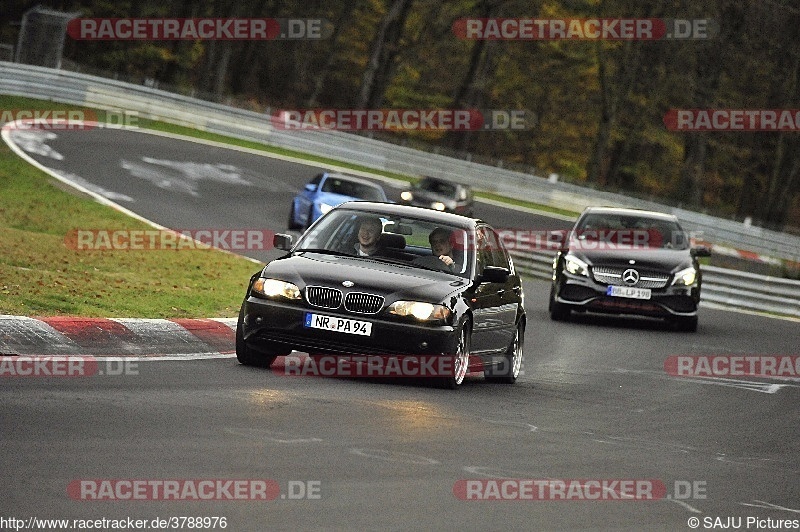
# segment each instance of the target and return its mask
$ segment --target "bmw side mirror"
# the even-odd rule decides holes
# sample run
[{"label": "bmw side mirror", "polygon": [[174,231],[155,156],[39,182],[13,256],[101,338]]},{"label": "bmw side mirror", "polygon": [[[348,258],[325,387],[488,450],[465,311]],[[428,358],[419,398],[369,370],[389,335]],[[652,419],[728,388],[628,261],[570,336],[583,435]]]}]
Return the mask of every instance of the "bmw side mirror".
[{"label": "bmw side mirror", "polygon": [[503,267],[491,266],[486,266],[484,269],[480,279],[481,282],[505,283],[510,275],[509,269]]},{"label": "bmw side mirror", "polygon": [[278,233],[273,236],[273,247],[277,249],[288,251],[292,248],[293,242],[293,238],[291,235]]},{"label": "bmw side mirror", "polygon": [[711,251],[708,247],[704,246],[698,246],[691,249],[691,254],[696,257],[711,257]]}]

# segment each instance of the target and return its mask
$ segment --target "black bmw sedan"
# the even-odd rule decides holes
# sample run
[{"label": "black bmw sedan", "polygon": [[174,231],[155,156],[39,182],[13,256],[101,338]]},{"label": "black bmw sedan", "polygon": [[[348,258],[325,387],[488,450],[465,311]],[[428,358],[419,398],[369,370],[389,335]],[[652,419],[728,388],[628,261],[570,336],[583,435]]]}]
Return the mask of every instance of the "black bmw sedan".
[{"label": "black bmw sedan", "polygon": [[513,383],[521,372],[526,319],[521,281],[508,254],[493,229],[483,221],[417,207],[371,202],[347,202],[335,208],[317,221],[294,244],[291,235],[275,235],[274,245],[288,253],[269,263],[251,278],[239,315],[236,336],[237,358],[242,364],[269,367],[277,357],[298,349],[313,355],[382,357],[446,357],[452,360],[452,371],[436,375],[437,380],[452,388],[459,387],[468,371],[483,371],[488,380]]},{"label": "black bmw sedan", "polygon": [[562,236],[560,248],[554,260],[549,309],[552,320],[569,320],[572,311],[639,315],[665,318],[675,323],[679,329],[690,332],[697,331],[702,276],[697,257],[711,255],[706,247],[692,248],[688,237],[674,216],[651,211],[631,209],[590,207],[581,214],[572,230]]}]

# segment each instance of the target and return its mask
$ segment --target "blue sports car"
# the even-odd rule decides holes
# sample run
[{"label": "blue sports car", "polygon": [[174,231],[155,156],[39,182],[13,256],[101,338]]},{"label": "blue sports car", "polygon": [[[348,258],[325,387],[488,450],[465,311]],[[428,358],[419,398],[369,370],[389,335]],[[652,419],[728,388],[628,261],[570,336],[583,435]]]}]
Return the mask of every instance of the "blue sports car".
[{"label": "blue sports car", "polygon": [[356,200],[364,200],[378,202],[389,202],[385,192],[380,185],[366,180],[351,176],[337,173],[326,172],[316,175],[293,200],[291,206],[287,225],[289,229],[304,229],[309,227],[313,222],[336,206],[347,201]]}]

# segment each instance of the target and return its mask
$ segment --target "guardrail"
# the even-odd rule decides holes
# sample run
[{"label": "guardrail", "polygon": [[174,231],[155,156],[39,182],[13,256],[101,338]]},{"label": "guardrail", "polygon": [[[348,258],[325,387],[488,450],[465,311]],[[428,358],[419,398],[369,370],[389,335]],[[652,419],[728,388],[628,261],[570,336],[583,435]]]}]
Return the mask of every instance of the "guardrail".
[{"label": "guardrail", "polygon": [[687,230],[702,233],[702,239],[720,245],[728,245],[764,255],[800,262],[800,237],[626,196],[565,183],[553,182],[538,176],[421,151],[357,135],[334,131],[285,131],[273,127],[270,116],[147,87],[74,72],[0,61],[0,94],[18,95],[101,109],[134,111],[143,117],[179,124],[202,130],[362,165],[375,169],[410,175],[429,175],[453,178],[483,190],[551,206],[579,211],[590,205],[625,206],[673,213],[680,219]]},{"label": "guardrail", "polygon": [[[701,295],[701,302],[709,302],[728,308],[763,312],[800,318],[800,281],[789,280],[708,266],[702,266],[703,280]],[[518,270],[535,278],[550,280],[553,272],[552,268],[555,251],[551,253],[540,251],[523,252],[512,250],[510,253]]]}]

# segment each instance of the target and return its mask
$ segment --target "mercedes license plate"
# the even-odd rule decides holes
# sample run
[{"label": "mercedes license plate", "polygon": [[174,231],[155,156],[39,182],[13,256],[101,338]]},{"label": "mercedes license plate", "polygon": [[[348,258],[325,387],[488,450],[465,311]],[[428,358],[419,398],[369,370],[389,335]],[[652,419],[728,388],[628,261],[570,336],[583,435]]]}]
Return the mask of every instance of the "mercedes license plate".
[{"label": "mercedes license plate", "polygon": [[651,289],[629,287],[625,286],[608,286],[606,294],[610,296],[637,299],[649,300],[651,297]]}]

